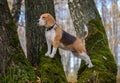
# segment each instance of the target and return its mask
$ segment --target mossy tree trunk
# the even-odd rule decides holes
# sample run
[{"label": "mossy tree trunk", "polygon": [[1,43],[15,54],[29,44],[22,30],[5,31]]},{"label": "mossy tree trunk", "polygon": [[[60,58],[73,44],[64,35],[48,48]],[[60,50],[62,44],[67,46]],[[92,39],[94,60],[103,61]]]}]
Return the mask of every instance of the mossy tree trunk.
[{"label": "mossy tree trunk", "polygon": [[69,6],[71,14],[72,19],[78,36],[83,36],[84,34],[82,33],[83,29],[83,24],[88,24],[89,34],[86,40],[86,46],[88,54],[90,57],[94,66],[93,68],[87,68],[83,60],[82,63],[82,64],[79,70],[78,76],[78,83],[116,83],[116,73],[117,69],[115,61],[111,52],[109,48],[108,43],[107,37],[102,23],[98,12],[94,2],[93,0],[69,0]]},{"label": "mossy tree trunk", "polygon": [[8,67],[11,61],[10,60],[15,51],[19,48],[17,48],[18,46],[18,39],[16,39],[17,34],[15,30],[17,29],[16,26],[11,22],[13,22],[12,19],[8,6],[7,1],[5,0],[0,0],[0,12],[1,10],[0,15],[0,20],[1,18],[0,23],[0,78],[2,78],[3,74]]},{"label": "mossy tree trunk", "polygon": [[96,9],[95,4],[93,0],[92,1],[90,0],[89,1],[85,0],[73,0],[73,2],[70,1],[72,0],[68,0],[69,7],[71,15],[74,25],[75,29],[77,33],[77,36],[82,36],[85,34],[83,33],[84,29],[83,24],[87,24],[91,19],[96,19],[94,18],[99,19],[100,19],[100,17],[98,13],[97,8]]},{"label": "mossy tree trunk", "polygon": [[46,30],[42,27],[38,27],[37,25],[37,21],[39,18],[41,14],[45,13],[49,13],[53,15],[55,18],[54,5],[54,0],[26,0],[25,2],[26,8],[25,6],[26,10],[26,14],[25,12],[26,18],[26,24],[27,40],[27,46],[28,58],[32,65],[35,66],[37,65],[37,69],[38,68],[36,72],[37,72],[37,77],[38,75],[41,79],[41,82],[44,83],[67,83],[63,68],[61,61],[61,58],[58,52],[55,57],[56,58],[50,59],[49,57],[45,57],[45,52],[46,54],[47,49],[44,30]]},{"label": "mossy tree trunk", "polygon": [[10,10],[8,6],[7,0],[0,0],[0,20],[1,18],[0,23],[0,83],[25,83],[30,81],[31,79],[32,81],[38,78],[36,77],[34,71],[29,63],[25,57],[21,48],[19,42],[17,34],[17,28],[16,21],[12,20],[15,18],[11,15]]}]

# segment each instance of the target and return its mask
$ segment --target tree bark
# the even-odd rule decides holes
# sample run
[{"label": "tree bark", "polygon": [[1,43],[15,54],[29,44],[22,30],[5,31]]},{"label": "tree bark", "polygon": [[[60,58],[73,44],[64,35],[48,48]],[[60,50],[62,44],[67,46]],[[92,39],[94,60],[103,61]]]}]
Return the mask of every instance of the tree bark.
[{"label": "tree bark", "polygon": [[86,67],[86,66],[83,60],[82,63],[82,64],[78,74],[79,75],[78,80],[79,83],[116,83],[116,71],[117,67],[112,54],[109,48],[108,43],[107,37],[103,26],[98,12],[94,2],[93,0],[69,0],[69,6],[75,29],[78,34],[78,36],[83,36],[83,24],[88,24],[89,34],[86,40],[86,47],[88,52],[87,52],[89,56],[90,56],[92,61],[94,65],[94,67],[90,69]]},{"label": "tree bark", "polygon": [[[96,18],[100,19],[100,17],[97,10],[95,6],[95,3],[90,3],[93,2],[93,1],[88,0],[90,1],[84,0],[86,1],[80,0],[75,0],[77,1],[73,0],[68,0],[69,7],[71,15],[74,25],[75,29],[77,33],[77,36],[82,37],[80,36],[84,36],[84,32],[83,34],[84,30],[85,29],[81,27],[84,27],[83,24],[87,24],[90,20]],[[72,1],[74,2],[71,2]]]},{"label": "tree bark", "polygon": [[54,5],[53,1],[45,0],[36,0],[32,1],[30,0],[26,0],[25,3],[26,13],[25,11],[26,17],[26,25],[27,41],[27,53],[29,61],[33,64],[31,65],[36,65],[36,63],[37,65],[36,60],[38,56],[40,50],[41,52],[41,50],[45,45],[46,39],[45,41],[44,31],[43,27],[38,27],[37,25],[37,21],[39,18],[41,14],[46,13],[48,13],[46,12],[53,14],[51,15],[55,16],[54,11]]},{"label": "tree bark", "polygon": [[13,21],[13,19],[10,13],[10,11],[8,5],[7,0],[0,0],[0,12],[1,10],[0,15],[0,20],[1,18],[0,23],[0,83],[2,79],[7,69],[8,69],[12,62],[14,58],[13,58],[15,54],[15,52],[19,52],[21,56],[22,55],[23,55],[20,47],[18,39],[16,30],[17,28],[17,27]]},{"label": "tree bark", "polygon": [[13,3],[13,7],[11,12],[12,12],[13,19],[15,22],[16,23],[17,23],[19,18],[20,12],[22,1],[23,0],[14,0]]},{"label": "tree bark", "polygon": [[[0,59],[2,60],[0,60],[2,63],[1,62],[0,67],[2,72],[8,64],[6,63],[9,61],[5,60],[7,57],[8,59],[8,55],[12,55],[14,51],[15,50],[13,44],[12,46],[13,34],[17,33],[14,31],[14,27],[13,26],[13,31],[11,32],[12,27],[7,26],[10,24],[10,23],[12,19],[10,13],[9,9],[8,8],[7,1],[5,0],[1,0],[0,3],[0,12],[1,10],[0,15],[0,20],[1,18],[0,25],[0,48],[1,46],[0,51]],[[4,64],[4,60],[6,61]]]},{"label": "tree bark", "polygon": [[0,23],[0,83],[25,83],[30,81],[31,79],[32,81],[34,80],[38,77],[36,77],[34,71],[28,61],[26,60],[22,50],[20,46],[17,34],[17,27],[15,21],[13,21],[13,18],[10,12],[8,5],[7,0],[0,0],[0,20],[1,18]]}]

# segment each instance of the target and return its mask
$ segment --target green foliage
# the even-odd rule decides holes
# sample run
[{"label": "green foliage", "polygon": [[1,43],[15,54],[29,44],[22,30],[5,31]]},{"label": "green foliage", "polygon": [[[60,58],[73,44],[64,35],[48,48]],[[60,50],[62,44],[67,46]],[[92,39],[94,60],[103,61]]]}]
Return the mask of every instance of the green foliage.
[{"label": "green foliage", "polygon": [[21,48],[20,49],[19,42],[17,32],[17,27],[12,19],[9,22],[4,24],[5,28],[6,26],[7,35],[8,33],[9,46],[11,47],[11,51],[13,52],[9,52],[9,49],[6,56],[8,59],[4,61],[7,61],[2,64],[7,64],[7,68],[6,68],[1,72],[4,74],[2,78],[2,83],[25,83],[31,80],[34,81],[35,81],[37,77],[31,65],[27,60],[24,55]]},{"label": "green foliage", "polygon": [[34,71],[32,66],[31,65],[23,55],[22,53],[16,51],[11,58],[12,61],[9,62],[12,62],[8,64],[10,64],[7,70],[6,71],[5,73],[4,71],[4,77],[2,78],[2,82],[5,83],[28,83],[26,82],[31,81],[36,82],[34,81],[38,78],[37,77]]},{"label": "green foliage", "polygon": [[25,70],[21,69],[21,67],[19,66],[13,66],[9,67],[7,74],[6,72],[4,78],[3,79],[3,83],[22,83],[30,81],[29,80],[29,76],[26,72]]},{"label": "green foliage", "polygon": [[42,83],[67,83],[67,81],[64,73],[63,68],[61,61],[61,59],[59,53],[57,53],[53,59],[50,58],[45,56],[44,53],[45,55],[46,49],[43,49],[41,52],[43,53],[40,53],[39,63],[39,67],[38,71],[36,71],[39,77],[40,75]]},{"label": "green foliage", "polygon": [[105,31],[104,32],[104,27],[103,27],[101,22],[99,21],[101,20],[98,20],[94,19],[90,21],[88,25],[89,27],[89,33],[90,33],[86,41],[86,46],[88,53],[88,54],[91,58],[92,62],[94,66],[93,68],[87,68],[84,62],[83,61],[80,69],[79,70],[79,74],[78,72],[79,77],[78,79],[78,83],[116,83],[116,77],[117,67],[113,56],[109,48],[108,43],[108,42]]},{"label": "green foliage", "polygon": [[16,50],[11,58],[12,61],[9,62],[12,62],[9,66],[5,73],[4,72],[4,77],[2,78],[2,82],[5,83],[26,83],[30,81],[33,81],[31,82],[36,83],[37,79],[37,77],[40,77],[42,83],[67,83],[67,81],[64,73],[62,64],[61,62],[59,53],[58,53],[54,56],[56,57],[52,59],[48,57],[47,57],[44,55],[46,50],[47,49],[43,49],[40,54],[38,61],[36,59],[36,62],[38,62],[38,68],[37,70],[33,70],[33,68],[30,63],[29,63],[25,57],[22,53],[23,52],[17,51]]}]

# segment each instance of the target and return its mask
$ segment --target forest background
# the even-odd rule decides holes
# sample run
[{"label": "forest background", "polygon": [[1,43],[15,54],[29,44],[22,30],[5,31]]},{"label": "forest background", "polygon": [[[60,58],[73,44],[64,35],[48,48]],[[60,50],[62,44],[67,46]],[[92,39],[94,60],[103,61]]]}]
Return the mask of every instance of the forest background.
[{"label": "forest background", "polygon": [[[45,82],[54,83],[57,81],[60,83],[66,83],[67,81],[71,82],[75,82],[78,81],[78,83],[83,83],[87,81],[89,83],[94,81],[95,83],[102,82],[102,83],[106,82],[115,83],[116,77],[116,64],[114,63],[117,63],[118,72],[117,77],[119,81],[120,70],[119,72],[120,64],[120,53],[119,55],[120,49],[120,36],[119,31],[120,13],[119,7],[120,1],[118,0],[93,0],[89,1],[85,0],[56,0],[48,1],[44,0],[40,1],[36,0],[34,1],[22,0],[16,1],[18,0],[2,0],[0,1],[1,7],[1,20],[2,18],[1,25],[1,29],[0,44],[1,48],[0,53],[0,62],[1,60],[0,68],[1,72],[0,76],[2,77],[1,81],[4,83],[8,83],[9,80],[12,83],[16,83],[16,81],[21,82],[28,82],[35,81],[45,83]],[[85,30],[84,29],[79,27],[83,27],[83,23],[87,25],[89,29],[89,35],[86,41],[87,50],[91,57],[94,64],[98,66],[92,69],[87,69],[83,61],[81,62],[81,60],[73,56],[70,52],[66,51],[60,50],[61,60],[59,54],[55,57],[55,60],[50,59],[45,57],[43,57],[46,50],[45,40],[44,36],[43,29],[41,29],[36,25],[37,19],[38,19],[40,14],[47,12],[48,12],[52,14],[56,19],[58,24],[66,31],[73,35],[75,35],[80,36],[85,35],[81,32]],[[95,42],[94,46],[90,46],[91,42]],[[102,49],[106,50],[103,52],[99,52],[96,50],[104,50]],[[20,44],[18,42],[17,35],[19,36]],[[28,62],[27,60],[24,55],[26,55],[28,59]],[[107,33],[107,37],[103,37],[102,39],[101,34],[102,36],[106,36]],[[72,11],[75,7],[76,11]],[[77,19],[78,23],[74,21]],[[106,47],[108,43],[109,48]],[[91,26],[93,30],[92,32],[91,30]],[[18,34],[15,34],[17,30]],[[101,75],[105,75],[102,78]],[[109,74],[111,77],[113,78],[109,78]],[[113,67],[112,70],[109,68]],[[76,12],[79,10],[81,12]],[[109,44],[108,42],[107,44],[107,40],[108,39]],[[105,61],[109,60],[107,63]],[[105,79],[103,81],[103,78],[107,78]],[[104,31],[105,28],[106,34]],[[93,40],[94,41],[89,41],[89,40]],[[76,18],[74,17],[78,17],[78,19]],[[34,71],[34,67],[36,68]],[[100,43],[101,45],[97,44]],[[98,54],[100,57],[97,56]],[[50,68],[55,67],[52,69]],[[97,59],[93,59],[96,58],[97,57]],[[17,78],[14,77],[17,76]],[[21,48],[22,45],[22,50]],[[56,63],[58,64],[53,64]],[[97,68],[100,67],[102,68]],[[63,73],[58,73],[61,72]],[[50,75],[51,77],[48,76]]]}]

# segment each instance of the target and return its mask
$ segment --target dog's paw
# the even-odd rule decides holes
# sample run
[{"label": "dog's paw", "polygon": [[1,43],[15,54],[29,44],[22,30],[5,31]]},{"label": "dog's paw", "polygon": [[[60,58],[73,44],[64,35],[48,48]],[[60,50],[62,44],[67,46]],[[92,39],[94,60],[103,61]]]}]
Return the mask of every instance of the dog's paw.
[{"label": "dog's paw", "polygon": [[91,62],[88,66],[88,68],[92,68],[94,66]]},{"label": "dog's paw", "polygon": [[52,58],[54,57],[54,54],[50,54],[49,57]]},{"label": "dog's paw", "polygon": [[51,54],[47,52],[46,54],[45,52],[45,56],[49,56]]}]

